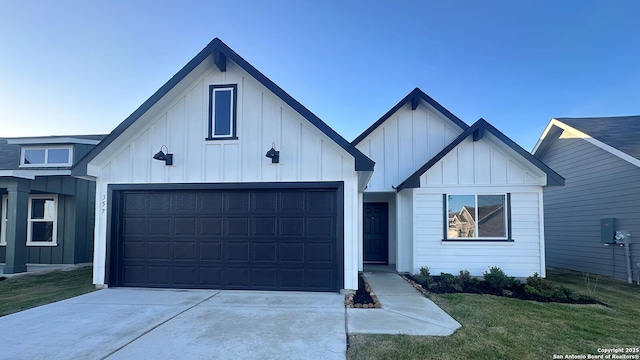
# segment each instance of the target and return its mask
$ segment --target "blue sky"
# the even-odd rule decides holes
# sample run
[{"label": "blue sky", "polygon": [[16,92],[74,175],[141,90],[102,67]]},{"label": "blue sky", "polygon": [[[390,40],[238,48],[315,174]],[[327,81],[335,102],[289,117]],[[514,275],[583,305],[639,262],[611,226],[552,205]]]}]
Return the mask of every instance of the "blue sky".
[{"label": "blue sky", "polygon": [[640,1],[541,0],[533,1],[333,1],[131,1],[7,0],[0,2],[0,137],[107,133],[128,116],[216,36],[346,138],[352,140],[417,86],[470,125],[481,116],[529,151],[551,118],[626,115],[640,115]]}]

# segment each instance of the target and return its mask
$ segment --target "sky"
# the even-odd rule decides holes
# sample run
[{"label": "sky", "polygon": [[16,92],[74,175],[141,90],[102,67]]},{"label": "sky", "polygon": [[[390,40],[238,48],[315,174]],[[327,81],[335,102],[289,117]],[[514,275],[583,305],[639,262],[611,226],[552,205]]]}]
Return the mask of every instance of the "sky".
[{"label": "sky", "polygon": [[551,118],[640,115],[640,1],[630,0],[441,1],[421,0],[387,1],[373,0],[273,1],[111,0],[0,0],[0,137],[93,134],[109,133],[200,51],[216,36],[349,141],[351,141],[417,86],[469,125],[482,117],[527,150],[531,150]]}]

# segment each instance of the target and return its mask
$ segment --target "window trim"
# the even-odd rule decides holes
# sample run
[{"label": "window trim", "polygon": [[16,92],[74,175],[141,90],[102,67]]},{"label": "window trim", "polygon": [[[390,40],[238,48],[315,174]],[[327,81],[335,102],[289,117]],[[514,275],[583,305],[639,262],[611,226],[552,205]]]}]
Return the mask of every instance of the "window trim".
[{"label": "window trim", "polygon": [[[36,194],[34,195],[29,195],[28,198],[27,230],[27,246],[57,246],[57,229],[58,207],[58,194]],[[53,216],[53,223],[52,240],[51,242],[37,241],[32,241],[32,223],[37,222],[49,222],[49,220],[32,219],[32,200],[37,199],[50,199],[53,198],[55,210]]]},{"label": "window trim", "polygon": [[[514,242],[512,235],[511,202],[511,193],[476,193],[472,194],[468,193],[462,193],[458,194],[443,194],[443,242]],[[506,237],[485,237],[463,238],[449,238],[448,235],[449,226],[448,207],[448,195],[474,195],[477,204],[477,197],[487,195],[489,196],[494,195],[505,195],[506,219]],[[476,231],[478,229],[476,224]]]},{"label": "window trim", "polygon": [[6,229],[8,222],[7,214],[8,200],[8,195],[2,195],[0,198],[0,204],[2,208],[0,215],[0,246],[7,246],[6,239]]},{"label": "window trim", "polygon": [[[68,167],[72,166],[73,162],[73,145],[64,145],[60,146],[21,146],[20,168],[45,167]],[[56,149],[69,149],[69,158],[67,163],[49,163],[48,160],[49,154],[49,150],[53,150]],[[25,150],[45,150],[45,156],[44,163],[34,164],[27,164],[24,162],[25,158]]]},{"label": "window trim", "polygon": [[[209,85],[209,103],[208,126],[208,132],[206,140],[234,140],[238,139],[237,134],[237,84],[221,84],[217,85]],[[215,91],[231,90],[232,94],[231,98],[230,125],[229,123],[230,134],[218,135],[214,135],[215,121]]]}]

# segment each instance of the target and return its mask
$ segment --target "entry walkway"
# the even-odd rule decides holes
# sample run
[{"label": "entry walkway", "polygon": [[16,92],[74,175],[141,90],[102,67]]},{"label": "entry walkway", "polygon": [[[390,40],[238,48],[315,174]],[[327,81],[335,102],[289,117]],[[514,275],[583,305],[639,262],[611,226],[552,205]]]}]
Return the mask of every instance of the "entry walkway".
[{"label": "entry walkway", "polygon": [[369,309],[347,308],[347,333],[374,334],[400,334],[430,336],[445,336],[453,334],[461,325],[429,299],[423,295],[396,273],[383,271],[367,271],[363,273],[382,306],[380,309]]}]

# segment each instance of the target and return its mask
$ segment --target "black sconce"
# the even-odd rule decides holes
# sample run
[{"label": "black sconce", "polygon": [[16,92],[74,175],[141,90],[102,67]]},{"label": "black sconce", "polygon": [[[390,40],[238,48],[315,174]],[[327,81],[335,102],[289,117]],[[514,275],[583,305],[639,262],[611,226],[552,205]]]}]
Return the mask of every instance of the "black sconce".
[{"label": "black sconce", "polygon": [[[164,145],[162,145],[160,151],[153,156],[153,159],[164,161],[165,161],[165,165],[173,165],[173,154],[169,154],[168,152],[168,148]],[[163,152],[162,149],[166,149],[167,153]]]},{"label": "black sconce", "polygon": [[276,151],[275,148],[275,143],[272,143],[272,148],[269,150],[268,151],[265,156],[268,158],[271,158],[273,164],[274,163],[279,163],[279,151]]}]

